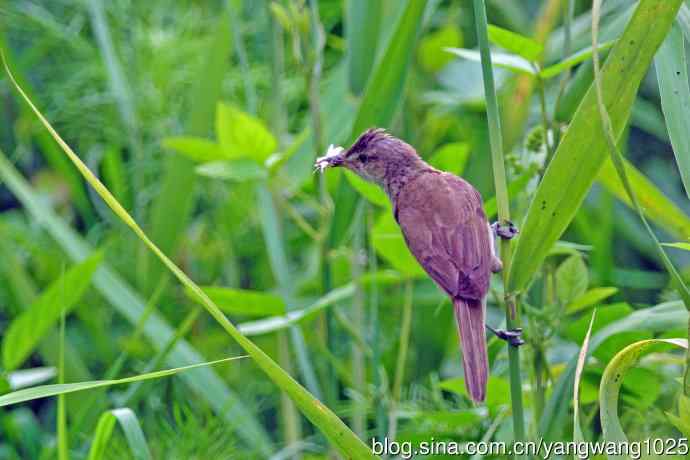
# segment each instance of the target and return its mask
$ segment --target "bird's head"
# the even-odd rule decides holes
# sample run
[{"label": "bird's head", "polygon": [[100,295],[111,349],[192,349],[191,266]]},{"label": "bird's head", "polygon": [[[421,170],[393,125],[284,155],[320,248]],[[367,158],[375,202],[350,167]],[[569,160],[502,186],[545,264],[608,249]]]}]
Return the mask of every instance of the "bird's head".
[{"label": "bird's head", "polygon": [[322,171],[330,167],[345,167],[364,179],[383,186],[390,175],[405,173],[412,166],[418,164],[421,160],[414,149],[402,140],[398,139],[379,128],[373,128],[366,131],[346,150],[341,147],[331,146],[326,155],[317,159],[315,165],[316,169]]}]

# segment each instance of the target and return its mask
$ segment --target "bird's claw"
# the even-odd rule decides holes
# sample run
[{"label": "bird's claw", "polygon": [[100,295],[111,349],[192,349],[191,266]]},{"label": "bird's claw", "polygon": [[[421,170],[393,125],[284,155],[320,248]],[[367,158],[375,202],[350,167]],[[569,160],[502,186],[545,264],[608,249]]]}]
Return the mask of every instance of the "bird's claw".
[{"label": "bird's claw", "polygon": [[519,233],[518,229],[512,222],[508,221],[504,224],[503,224],[498,221],[492,224],[491,227],[495,234],[500,238],[509,240]]},{"label": "bird's claw", "polygon": [[498,338],[503,340],[507,342],[514,347],[518,347],[526,343],[521,337],[522,333],[522,328],[516,328],[507,330],[501,329],[495,329],[487,325],[487,328],[495,334]]}]

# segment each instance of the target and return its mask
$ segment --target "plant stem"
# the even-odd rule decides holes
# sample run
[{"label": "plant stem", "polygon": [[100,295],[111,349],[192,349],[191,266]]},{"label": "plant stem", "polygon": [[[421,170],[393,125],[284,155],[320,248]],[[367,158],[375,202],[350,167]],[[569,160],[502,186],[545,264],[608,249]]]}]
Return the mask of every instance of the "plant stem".
[{"label": "plant stem", "polygon": [[[364,298],[365,292],[361,281],[361,277],[365,269],[364,264],[366,260],[362,257],[365,253],[365,228],[364,206],[360,202],[355,217],[354,249],[352,257],[352,272],[353,278],[356,282],[356,288],[352,306],[352,327],[355,333],[364,330],[365,320],[364,310],[365,302]],[[351,345],[352,361],[352,386],[354,391],[363,396],[366,392],[366,382],[365,349],[360,341],[353,340]],[[366,416],[368,409],[364,402],[355,403],[352,412],[352,429],[360,438],[364,439],[366,431]],[[334,314],[337,315],[338,311],[334,309]],[[366,402],[366,397],[361,399]]]},{"label": "plant stem", "polygon": [[[509,201],[503,153],[503,142],[500,123],[500,117],[495,87],[488,39],[486,10],[484,0],[473,0],[476,28],[481,57],[483,78],[489,127],[489,132],[499,223],[501,225],[507,224],[510,219]],[[514,432],[515,441],[525,439],[525,428],[521,387],[519,348],[508,344],[509,374]],[[507,328],[512,329],[519,325],[519,321],[516,310],[515,296],[511,293],[505,294]],[[510,240],[502,239],[500,253],[503,264],[504,285],[506,285],[511,261],[511,247]]]},{"label": "plant stem", "polygon": [[412,292],[413,284],[411,280],[406,280],[405,287],[402,322],[401,324],[398,355],[397,360],[393,387],[391,397],[391,403],[389,411],[389,416],[388,439],[392,441],[395,439],[397,428],[397,417],[396,413],[398,403],[401,397],[408,348],[411,330],[412,308]]}]

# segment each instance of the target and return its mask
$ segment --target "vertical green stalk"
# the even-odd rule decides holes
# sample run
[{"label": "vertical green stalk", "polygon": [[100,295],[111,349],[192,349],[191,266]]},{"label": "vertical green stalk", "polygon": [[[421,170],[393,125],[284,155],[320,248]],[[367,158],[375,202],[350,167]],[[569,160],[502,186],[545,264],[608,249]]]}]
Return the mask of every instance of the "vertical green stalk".
[{"label": "vertical green stalk", "polygon": [[[283,29],[276,21],[270,11],[270,1],[266,1],[272,45],[270,49],[271,55],[271,78],[272,84],[271,103],[271,118],[273,130],[278,140],[279,146],[283,147],[283,142],[288,129],[283,94],[284,64],[284,52]],[[281,391],[280,408],[281,427],[283,432],[283,439],[286,445],[294,444],[302,438],[300,418],[295,405],[287,393]],[[284,331],[280,331],[276,336],[279,353],[278,360],[281,367],[291,375],[295,375],[289,354],[287,337]]]},{"label": "vertical green stalk", "polygon": [[[500,116],[496,94],[488,39],[486,10],[484,0],[473,0],[476,27],[481,59],[489,128],[489,132],[499,225],[509,225],[510,217],[509,201],[503,153],[503,142],[500,123]],[[508,344],[509,374],[514,432],[515,441],[525,439],[525,428],[521,386],[519,348]],[[505,296],[507,329],[513,329],[519,325],[516,309],[516,302],[514,294],[507,292]],[[511,246],[509,240],[501,239],[500,253],[503,264],[503,277],[506,287],[511,260]]]},{"label": "vertical green stalk", "polygon": [[410,279],[405,281],[404,294],[403,314],[399,338],[399,346],[394,380],[391,397],[391,404],[389,409],[388,426],[388,439],[391,441],[395,439],[397,428],[397,407],[401,397],[403,381],[411,331],[413,294],[413,283]]},{"label": "vertical green stalk", "polygon": [[[374,397],[379,400],[383,393],[383,384],[379,365],[381,360],[380,339],[378,289],[377,283],[372,283],[370,287],[369,306],[370,314],[370,345],[372,350],[371,369],[374,391]],[[374,225],[375,217],[375,210],[367,201],[365,204],[365,211],[367,216],[368,250],[369,271],[375,274],[378,270],[378,266],[376,252],[371,237],[371,229]],[[378,439],[382,441],[386,433],[386,418],[385,409],[383,404],[377,404],[375,423],[376,428],[375,432]]]},{"label": "vertical green stalk", "polygon": [[[365,303],[364,298],[365,292],[361,280],[364,270],[362,255],[365,250],[365,234],[366,226],[364,212],[364,203],[359,203],[355,217],[355,229],[352,259],[352,279],[357,283],[353,300],[351,326],[353,334],[360,334],[364,330],[365,320],[364,307]],[[354,339],[351,346],[352,360],[352,386],[354,391],[362,395],[366,393],[365,343]],[[363,401],[354,405],[352,412],[352,429],[361,438],[365,438],[366,428],[366,416],[368,408]],[[334,310],[336,316],[338,311]]]},{"label": "vertical green stalk", "polygon": [[242,10],[243,4],[243,0],[232,0],[229,6],[230,24],[233,35],[233,40],[235,44],[235,49],[242,72],[245,77],[243,81],[244,88],[248,112],[254,115],[257,113],[258,99],[256,88],[251,74],[251,69],[249,64],[248,55],[242,36],[241,25],[238,15]]},{"label": "vertical green stalk", "polygon": [[[58,397],[57,414],[57,427],[58,449],[58,460],[69,460],[69,450],[66,414],[66,395],[61,393]],[[61,316],[60,323],[59,355],[58,374],[58,383],[64,383],[64,369],[65,327],[65,313],[63,309]]]}]

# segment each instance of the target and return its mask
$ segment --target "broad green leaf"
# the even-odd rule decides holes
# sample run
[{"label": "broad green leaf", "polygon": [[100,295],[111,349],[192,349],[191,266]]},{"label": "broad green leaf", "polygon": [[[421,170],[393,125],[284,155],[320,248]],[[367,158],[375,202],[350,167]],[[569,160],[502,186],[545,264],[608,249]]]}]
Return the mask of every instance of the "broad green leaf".
[{"label": "broad green leaf", "polygon": [[[491,52],[491,61],[494,66],[504,68],[516,72],[531,75],[536,75],[537,73],[534,66],[527,60],[517,55],[497,52]],[[477,62],[481,62],[481,57],[479,51],[469,49],[457,48],[446,48],[447,51],[459,57]]]},{"label": "broad green leaf", "polygon": [[556,287],[558,299],[562,304],[566,305],[576,298],[584,294],[589,284],[589,276],[587,268],[582,257],[578,254],[574,254],[561,263],[556,271]]},{"label": "broad green leaf", "polygon": [[[510,402],[510,389],[508,381],[504,378],[494,375],[490,375],[487,384],[487,398],[485,403],[487,407],[494,408],[503,405],[508,405]],[[457,377],[440,382],[439,386],[443,389],[464,396],[469,397],[462,377]]]},{"label": "broad green leaf", "polygon": [[536,41],[532,39],[519,34],[494,25],[488,25],[488,36],[490,41],[496,45],[520,56],[531,62],[538,62],[541,58],[544,49],[542,45]]},{"label": "broad green leaf", "polygon": [[371,241],[377,253],[385,260],[397,271],[409,277],[414,277],[423,276],[425,272],[408,249],[401,231],[390,211],[384,211],[378,219],[371,231]]},{"label": "broad green leaf", "polygon": [[444,49],[448,47],[458,48],[462,46],[462,33],[458,26],[452,23],[443,26],[437,30],[426,35],[420,40],[417,51],[417,60],[422,69],[430,73],[438,72],[441,69],[453,59]]},{"label": "broad green leaf", "polygon": [[690,243],[680,242],[676,242],[678,243],[663,243],[664,246],[666,246],[684,250],[689,251],[690,251]]},{"label": "broad green leaf", "polygon": [[259,119],[231,106],[219,102],[217,106],[215,130],[222,152],[228,157],[233,158],[248,157],[262,164],[274,153],[277,147],[277,142],[264,123]]},{"label": "broad green leaf", "polygon": [[218,144],[205,138],[189,136],[178,136],[176,137],[170,137],[163,139],[162,143],[163,147],[169,149],[186,156],[191,159],[197,162],[208,162],[226,159],[227,157]]},{"label": "broad green leaf", "polygon": [[365,87],[375,60],[379,41],[381,25],[383,18],[382,11],[384,2],[377,0],[349,0],[346,4],[345,32],[347,44],[347,57],[349,86],[352,93],[358,96],[362,93]]},{"label": "broad green leaf", "polygon": [[[689,347],[686,339],[651,339],[634,343],[621,350],[608,364],[602,377],[599,396],[600,410],[600,418],[604,440],[623,443],[628,441],[620,422],[618,414],[618,404],[620,389],[626,374],[635,366],[641,357],[649,348],[662,344],[673,345],[685,349]],[[629,457],[623,456],[608,455],[608,459],[624,459]]]},{"label": "broad green leaf", "polygon": [[296,381],[261,349],[249,339],[241,334],[206,294],[153,242],[131,216],[88,168],[80,158],[59,135],[28,97],[17,83],[9,69],[3,55],[1,56],[7,74],[15,88],[20,94],[46,129],[60,146],[63,151],[98,194],[113,211],[180,282],[184,287],[189,289],[202,300],[206,310],[233,339],[253,358],[255,362],[278,387],[287,393],[307,418],[323,433],[327,440],[342,452],[357,458],[375,458],[370,449],[331,411]]},{"label": "broad green leaf", "polygon": [[[201,286],[202,290],[214,301],[223,312],[230,314],[234,314],[250,316],[258,316],[277,315],[284,314],[286,309],[285,303],[281,297],[271,294],[263,292],[241,289],[237,289],[215,286]],[[190,290],[185,291],[194,300],[199,301]]]},{"label": "broad green leaf", "polygon": [[261,180],[268,178],[268,173],[266,169],[259,165],[256,161],[248,159],[235,159],[237,160],[215,161],[198,165],[195,169],[196,173],[202,176],[212,178],[240,182]]},{"label": "broad green leaf", "polygon": [[576,313],[582,310],[595,305],[618,292],[618,288],[614,287],[596,287],[598,288],[593,288],[585,292],[572,300],[566,308],[566,313],[571,314]]},{"label": "broad green leaf", "polygon": [[134,412],[128,408],[117,408],[103,413],[99,419],[96,430],[94,434],[89,452],[88,460],[100,460],[106,457],[107,447],[116,423],[118,423],[122,429],[130,449],[133,458],[137,460],[146,460],[152,458],[142,429],[138,419]]},{"label": "broad green leaf", "polygon": [[6,332],[2,343],[3,359],[3,366],[8,370],[16,369],[28,357],[39,342],[57,323],[63,310],[67,314],[73,309],[88,287],[93,275],[103,258],[102,253],[98,252],[85,261],[73,267],[62,276],[53,282],[24,312],[11,322]]},{"label": "broad green leaf", "polygon": [[402,99],[403,90],[412,54],[418,33],[421,27],[427,0],[408,0],[398,22],[383,49],[383,53],[378,60],[374,70],[368,82],[348,142],[352,141],[366,129],[377,126],[382,127],[388,127]]},{"label": "broad green leaf", "polygon": [[[581,204],[608,155],[607,143],[602,131],[594,87],[590,87],[574,116],[551,161],[533,197],[516,243],[507,286],[509,292],[522,291],[543,261],[550,248],[567,228]],[[639,85],[646,72],[657,49],[670,28],[682,0],[642,0],[621,37],[612,48],[603,69],[602,82],[606,107],[611,116],[612,124],[616,136],[620,136],[627,121]]]},{"label": "broad green leaf", "polygon": [[462,142],[451,143],[445,144],[435,151],[429,158],[429,164],[439,169],[450,172],[457,175],[461,175],[464,171],[470,152],[469,144]]},{"label": "broad green leaf", "polygon": [[[675,237],[682,240],[690,240],[690,219],[675,203],[665,196],[662,191],[629,162],[625,162],[625,169],[629,180],[636,192],[638,200],[646,216],[659,226]],[[611,161],[606,159],[597,179],[606,189],[630,207],[630,200]]]},{"label": "broad green leaf", "polygon": [[88,381],[82,382],[44,385],[22,389],[0,396],[0,407],[3,407],[33,400],[103,387],[123,384],[152,379],[170,376],[192,369],[219,364],[243,358],[246,356],[239,356],[169,369],[119,379]]},{"label": "broad green leaf", "polygon": [[[564,71],[573,67],[587,60],[591,59],[593,52],[592,48],[588,47],[573,54],[562,61],[545,68],[539,72],[540,78],[548,79],[558,75]],[[604,43],[599,44],[598,48],[600,53],[608,49],[614,45],[615,41],[609,41]]]},{"label": "broad green leaf", "polygon": [[579,391],[581,376],[583,372],[588,353],[589,343],[596,314],[596,310],[593,311],[587,332],[579,353],[574,377],[573,398],[573,425],[574,429],[573,440],[577,442],[584,442],[584,437],[580,423],[579,406]]},{"label": "broad green leaf", "polygon": [[686,193],[690,198],[690,139],[687,135],[690,131],[690,91],[684,42],[684,38],[678,26],[674,25],[658,51],[655,60],[655,65],[663,113],[677,164]]},{"label": "broad green leaf", "polygon": [[361,178],[354,173],[346,169],[344,172],[350,184],[359,194],[373,204],[382,207],[390,207],[390,202],[384,191],[378,186]]}]

